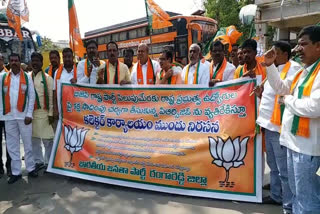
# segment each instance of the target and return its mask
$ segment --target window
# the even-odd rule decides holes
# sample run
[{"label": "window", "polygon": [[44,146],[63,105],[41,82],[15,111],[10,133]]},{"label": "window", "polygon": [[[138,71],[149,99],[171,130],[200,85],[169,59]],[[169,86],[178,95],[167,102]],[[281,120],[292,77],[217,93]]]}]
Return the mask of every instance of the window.
[{"label": "window", "polygon": [[107,43],[111,41],[111,35],[109,34],[110,35],[106,35],[105,38],[105,43]]},{"label": "window", "polygon": [[105,41],[104,37],[98,37],[98,44],[100,45],[105,43]]},{"label": "window", "polygon": [[129,39],[132,39],[137,38],[137,30],[133,30],[129,31]]},{"label": "window", "polygon": [[127,40],[127,31],[123,32],[121,32],[120,35],[120,41],[125,40]]},{"label": "window", "polygon": [[119,35],[121,34],[118,33],[114,33],[116,34],[112,34],[112,41],[116,42],[119,41]]},{"label": "window", "polygon": [[137,35],[138,33],[137,37],[142,37],[147,36],[147,27],[143,27],[136,30],[138,31]]}]

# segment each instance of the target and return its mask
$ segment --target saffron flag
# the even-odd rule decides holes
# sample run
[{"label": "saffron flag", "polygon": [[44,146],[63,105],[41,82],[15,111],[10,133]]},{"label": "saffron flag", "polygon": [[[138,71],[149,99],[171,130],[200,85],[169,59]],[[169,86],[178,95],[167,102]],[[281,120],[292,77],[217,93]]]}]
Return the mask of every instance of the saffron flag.
[{"label": "saffron flag", "polygon": [[13,28],[15,31],[20,40],[23,40],[23,37],[21,31],[21,25],[24,23],[29,21],[29,11],[25,0],[9,0],[9,2],[7,8],[7,13],[8,23],[9,27]]},{"label": "saffron flag", "polygon": [[171,22],[169,21],[170,17],[167,13],[163,10],[152,0],[145,0],[146,7],[147,11],[147,15],[149,23],[149,27],[153,29],[159,29],[168,27],[173,26]]},{"label": "saffron flag", "polygon": [[79,28],[79,25],[77,17],[76,9],[73,0],[68,0],[69,21],[69,40],[70,38],[69,44],[71,49],[73,50],[74,54],[82,58],[84,57],[85,49],[83,45]]}]

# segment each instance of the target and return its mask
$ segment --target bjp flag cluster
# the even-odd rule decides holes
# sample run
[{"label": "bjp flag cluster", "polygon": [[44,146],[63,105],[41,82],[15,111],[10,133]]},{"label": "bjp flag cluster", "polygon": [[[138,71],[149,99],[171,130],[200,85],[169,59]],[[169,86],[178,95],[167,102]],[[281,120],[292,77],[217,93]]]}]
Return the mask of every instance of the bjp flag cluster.
[{"label": "bjp flag cluster", "polygon": [[147,11],[148,20],[149,22],[149,27],[152,27],[152,29],[159,29],[173,26],[171,22],[169,21],[170,17],[167,13],[163,10],[152,0],[145,0],[146,7]]},{"label": "bjp flag cluster", "polygon": [[69,40],[70,38],[69,44],[71,49],[72,49],[76,56],[83,58],[85,53],[85,49],[83,45],[79,28],[79,25],[77,17],[76,9],[73,0],[68,0],[69,21]]},{"label": "bjp flag cluster", "polygon": [[23,38],[21,31],[21,25],[24,23],[29,21],[29,11],[25,0],[9,0],[9,2],[7,8],[7,13],[8,23],[9,27],[13,28],[17,34],[17,35],[22,42]]}]

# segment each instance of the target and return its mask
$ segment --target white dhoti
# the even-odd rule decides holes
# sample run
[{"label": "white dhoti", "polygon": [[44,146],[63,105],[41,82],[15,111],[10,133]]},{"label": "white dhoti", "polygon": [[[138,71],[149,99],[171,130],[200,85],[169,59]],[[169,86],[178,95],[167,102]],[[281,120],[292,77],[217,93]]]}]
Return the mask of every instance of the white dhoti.
[{"label": "white dhoti", "polygon": [[20,175],[21,173],[21,168],[20,145],[20,134],[22,139],[24,147],[24,155],[26,168],[29,173],[35,169],[35,165],[33,157],[32,144],[32,124],[26,125],[24,124],[24,120],[7,120],[9,121],[5,121],[6,133],[6,142],[8,151],[10,156],[12,160],[11,162],[12,174],[15,175]]}]

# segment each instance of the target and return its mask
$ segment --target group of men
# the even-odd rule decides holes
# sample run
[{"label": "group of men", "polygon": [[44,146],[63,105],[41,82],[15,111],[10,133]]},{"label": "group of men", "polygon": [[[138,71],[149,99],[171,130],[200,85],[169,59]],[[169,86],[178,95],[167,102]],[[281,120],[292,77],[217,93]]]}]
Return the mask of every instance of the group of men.
[{"label": "group of men", "polygon": [[[21,178],[20,134],[24,145],[24,158],[29,176],[37,177],[37,170],[47,163],[51,152],[55,126],[58,119],[57,90],[61,82],[95,84],[145,85],[166,84],[184,84],[193,85],[200,84],[212,87],[217,83],[245,77],[257,79],[258,85],[253,92],[260,98],[258,124],[265,135],[267,156],[267,162],[271,169],[271,194],[267,201],[282,204],[284,213],[319,213],[320,207],[320,177],[315,174],[320,166],[320,113],[320,57],[320,26],[311,26],[303,29],[298,36],[298,50],[303,66],[291,60],[291,47],[289,43],[282,41],[276,42],[270,51],[265,54],[263,62],[257,60],[257,44],[255,40],[247,39],[240,47],[235,45],[231,53],[231,62],[225,57],[225,46],[219,41],[213,42],[210,49],[211,63],[203,59],[199,45],[193,43],[189,49],[189,64],[184,67],[174,62],[174,53],[169,50],[164,50],[159,57],[159,62],[150,58],[148,45],[143,43],[138,46],[137,55],[138,63],[132,64],[134,52],[129,49],[124,52],[124,63],[120,62],[118,58],[119,52],[117,43],[111,41],[107,45],[107,61],[100,60],[98,56],[98,45],[94,40],[86,42],[87,58],[75,65],[73,58],[73,52],[69,47],[62,50],[63,64],[60,64],[60,56],[58,51],[51,51],[49,56],[51,64],[45,71],[42,70],[43,60],[42,55],[34,52],[31,57],[33,71],[29,75],[20,69],[20,56],[13,53],[9,58],[11,70],[7,71],[4,66],[0,64],[4,69],[0,75],[0,87],[2,91],[0,99],[1,127],[5,126],[5,132],[8,155],[6,159],[12,163],[7,165],[7,171],[10,176],[8,183],[13,183]],[[41,140],[46,148],[44,157],[41,148]],[[3,165],[1,160],[0,171],[3,175]]]}]

